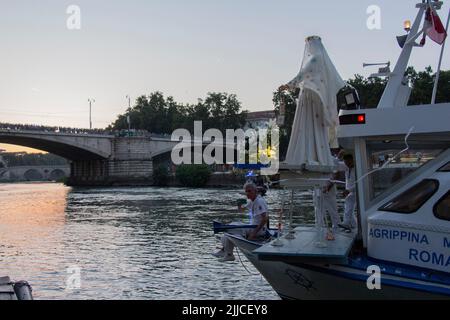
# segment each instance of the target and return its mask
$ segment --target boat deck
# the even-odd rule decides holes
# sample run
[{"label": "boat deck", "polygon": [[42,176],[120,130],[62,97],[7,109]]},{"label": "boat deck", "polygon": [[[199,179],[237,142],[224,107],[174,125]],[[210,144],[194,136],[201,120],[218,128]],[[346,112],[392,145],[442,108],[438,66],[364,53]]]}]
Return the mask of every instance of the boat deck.
[{"label": "boat deck", "polygon": [[274,246],[272,242],[262,246],[254,251],[260,260],[272,260],[281,261],[289,263],[296,262],[318,262],[341,263],[347,263],[348,255],[356,237],[356,232],[348,233],[338,232],[334,234],[335,240],[331,241],[319,241],[318,233],[314,227],[298,227],[294,229],[295,233],[295,239],[288,239],[281,237],[282,246]]}]

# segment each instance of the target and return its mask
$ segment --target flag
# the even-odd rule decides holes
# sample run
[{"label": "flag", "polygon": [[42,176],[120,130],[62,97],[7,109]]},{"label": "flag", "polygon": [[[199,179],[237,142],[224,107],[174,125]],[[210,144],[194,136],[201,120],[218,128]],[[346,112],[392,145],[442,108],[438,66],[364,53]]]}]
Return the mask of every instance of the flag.
[{"label": "flag", "polygon": [[421,46],[425,44],[425,37],[427,36],[434,41],[439,44],[443,44],[447,36],[447,33],[439,17],[434,9],[430,6],[426,11],[424,27],[424,36],[421,42]]},{"label": "flag", "polygon": [[131,116],[127,115],[127,123],[129,126],[130,122],[130,117]]}]

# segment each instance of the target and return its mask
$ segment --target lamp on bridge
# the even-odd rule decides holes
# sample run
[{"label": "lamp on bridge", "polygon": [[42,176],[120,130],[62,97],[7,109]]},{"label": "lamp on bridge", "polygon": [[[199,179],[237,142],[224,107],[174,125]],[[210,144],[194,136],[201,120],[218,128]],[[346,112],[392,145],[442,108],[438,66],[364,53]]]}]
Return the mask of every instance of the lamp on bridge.
[{"label": "lamp on bridge", "polygon": [[128,94],[126,97],[126,98],[128,101],[127,119],[128,129],[128,135],[130,135],[131,127],[130,113],[131,111],[131,98]]},{"label": "lamp on bridge", "polygon": [[95,103],[95,99],[93,99],[89,98],[88,100],[89,104],[89,117],[90,129],[92,129],[92,116],[91,118],[92,110],[92,103]]}]

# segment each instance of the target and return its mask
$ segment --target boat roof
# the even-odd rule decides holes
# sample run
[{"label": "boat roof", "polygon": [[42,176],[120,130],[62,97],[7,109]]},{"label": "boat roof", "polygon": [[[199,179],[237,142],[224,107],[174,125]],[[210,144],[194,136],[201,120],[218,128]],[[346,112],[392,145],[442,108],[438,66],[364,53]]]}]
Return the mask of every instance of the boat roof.
[{"label": "boat roof", "polygon": [[[342,123],[338,128],[338,138],[345,138],[405,135],[410,132],[413,134],[441,134],[444,136],[450,136],[450,127],[449,123],[450,115],[450,103],[442,103],[442,104],[410,106],[398,108],[385,108],[369,109],[347,110],[341,110],[339,116]],[[345,120],[363,115],[364,123],[357,123],[342,124],[348,121]]]}]

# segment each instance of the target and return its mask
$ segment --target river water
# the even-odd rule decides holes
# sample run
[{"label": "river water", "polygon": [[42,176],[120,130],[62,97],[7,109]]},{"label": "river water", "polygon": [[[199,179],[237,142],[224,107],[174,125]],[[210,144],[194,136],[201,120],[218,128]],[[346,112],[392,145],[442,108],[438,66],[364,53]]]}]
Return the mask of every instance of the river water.
[{"label": "river water", "polygon": [[[165,188],[144,187],[132,188],[70,188],[60,184],[46,183],[0,184],[0,276],[8,275],[14,280],[27,280],[32,286],[35,299],[247,299],[280,299],[274,291],[241,253],[235,262],[221,263],[210,254],[218,249],[219,243],[212,233],[212,221],[247,221],[245,214],[238,214],[236,208],[237,199],[245,198],[241,190]],[[269,190],[267,201],[272,211],[272,226],[276,218],[276,210],[280,208],[282,200],[288,196],[283,190]],[[304,195],[299,198],[305,217],[298,220],[311,221],[311,203],[308,196]],[[79,281],[75,278],[79,272]]]}]

